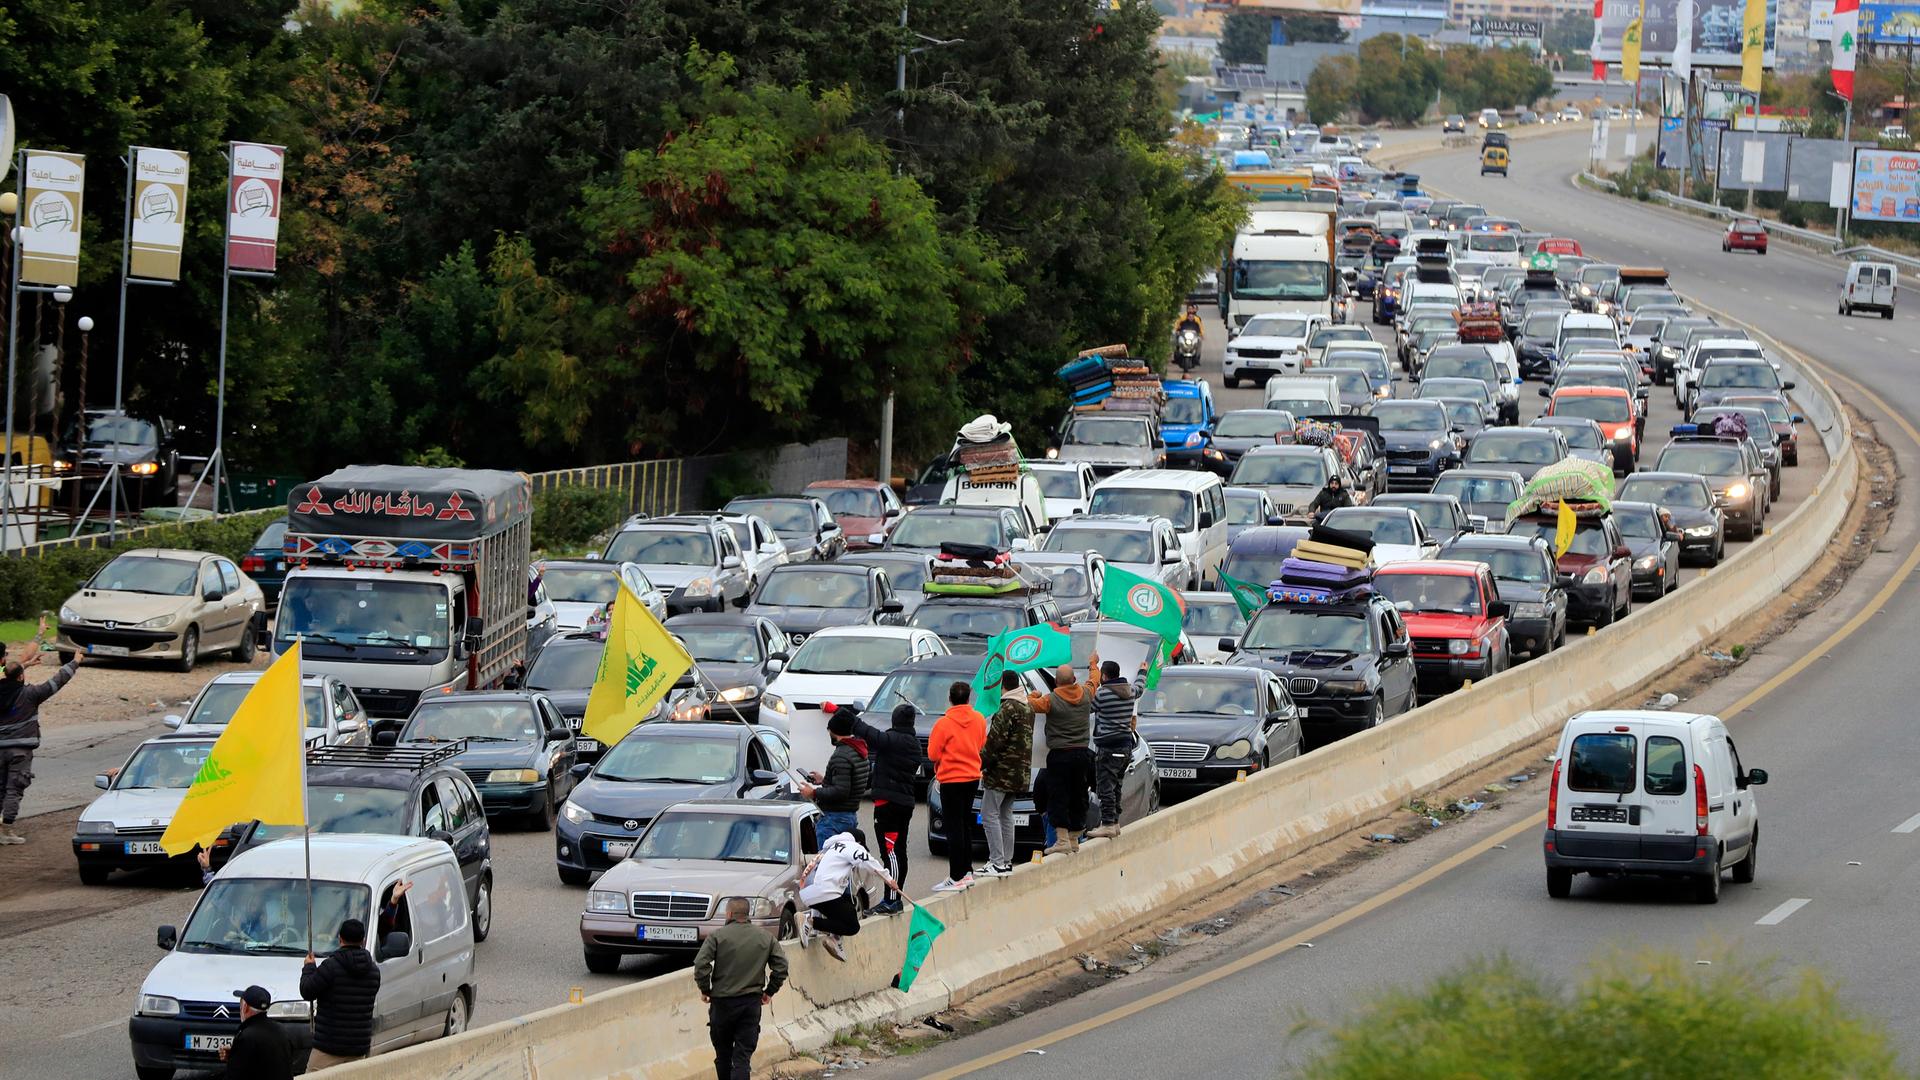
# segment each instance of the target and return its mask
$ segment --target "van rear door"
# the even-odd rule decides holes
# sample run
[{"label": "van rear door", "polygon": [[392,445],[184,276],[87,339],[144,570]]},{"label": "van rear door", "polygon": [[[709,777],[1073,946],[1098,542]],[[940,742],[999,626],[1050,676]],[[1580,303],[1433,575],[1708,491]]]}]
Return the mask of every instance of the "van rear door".
[{"label": "van rear door", "polygon": [[1643,778],[1641,784],[1641,859],[1683,862],[1693,858],[1697,845],[1697,756],[1689,728],[1671,724],[1650,725],[1641,730]]},{"label": "van rear door", "polygon": [[1564,811],[1558,824],[1557,850],[1570,857],[1629,860],[1642,858],[1642,837],[1658,819],[1642,796],[1643,754],[1641,724],[1598,720],[1569,727],[1558,796]]}]

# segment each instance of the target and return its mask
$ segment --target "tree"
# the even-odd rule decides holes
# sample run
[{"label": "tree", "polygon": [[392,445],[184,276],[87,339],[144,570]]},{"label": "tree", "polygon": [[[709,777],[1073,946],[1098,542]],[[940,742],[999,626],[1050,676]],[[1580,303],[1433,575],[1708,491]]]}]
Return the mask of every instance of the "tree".
[{"label": "tree", "polygon": [[1591,12],[1581,11],[1561,14],[1552,18],[1543,31],[1543,51],[1569,56],[1575,53],[1586,54],[1592,43],[1594,24]]},{"label": "tree", "polygon": [[1338,122],[1356,100],[1357,61],[1351,56],[1331,56],[1321,60],[1310,74],[1306,88],[1306,103],[1309,116],[1318,124]]},{"label": "tree", "polygon": [[1420,40],[1395,34],[1381,34],[1360,43],[1355,89],[1361,108],[1373,117],[1401,124],[1417,123],[1433,103],[1439,88],[1439,67]]},{"label": "tree", "polygon": [[1265,65],[1271,36],[1272,16],[1260,12],[1236,10],[1228,14],[1223,22],[1221,42],[1219,47],[1221,58],[1228,64]]}]

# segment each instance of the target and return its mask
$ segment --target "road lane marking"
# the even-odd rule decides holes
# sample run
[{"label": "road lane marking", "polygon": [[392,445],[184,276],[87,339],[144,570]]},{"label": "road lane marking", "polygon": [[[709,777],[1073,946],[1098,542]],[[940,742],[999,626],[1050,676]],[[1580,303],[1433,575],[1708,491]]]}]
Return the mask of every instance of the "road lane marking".
[{"label": "road lane marking", "polygon": [[1875,335],[1875,340],[1880,343],[1888,343],[1888,339],[1882,336]]},{"label": "road lane marking", "polygon": [[1782,903],[1756,921],[1755,925],[1764,926],[1771,926],[1778,925],[1803,907],[1811,902],[1809,898],[1793,898]]},{"label": "road lane marking", "polygon": [[1920,814],[1917,814],[1890,830],[1896,834],[1910,834],[1920,830]]},{"label": "road lane marking", "polygon": [[114,1027],[123,1025],[127,1022],[125,1017],[116,1017],[92,1026],[63,1034],[59,1038],[63,1040],[76,1038]]}]

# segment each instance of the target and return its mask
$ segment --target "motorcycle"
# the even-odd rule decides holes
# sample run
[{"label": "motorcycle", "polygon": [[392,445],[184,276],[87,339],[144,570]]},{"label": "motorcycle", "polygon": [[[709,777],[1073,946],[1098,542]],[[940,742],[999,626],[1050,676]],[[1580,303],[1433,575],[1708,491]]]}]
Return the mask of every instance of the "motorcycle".
[{"label": "motorcycle", "polygon": [[1199,366],[1201,355],[1201,337],[1199,332],[1189,327],[1180,330],[1176,336],[1174,358],[1177,365],[1185,372],[1191,373]]}]

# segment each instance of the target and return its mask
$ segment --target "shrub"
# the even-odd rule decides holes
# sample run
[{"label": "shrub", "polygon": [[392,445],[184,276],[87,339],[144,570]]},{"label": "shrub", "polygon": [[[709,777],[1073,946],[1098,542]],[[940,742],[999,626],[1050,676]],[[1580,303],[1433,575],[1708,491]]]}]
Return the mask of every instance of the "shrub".
[{"label": "shrub", "polygon": [[565,486],[539,492],[533,499],[532,544],[537,551],[573,550],[583,547],[597,535],[618,524],[625,507],[622,492],[584,486]]}]

